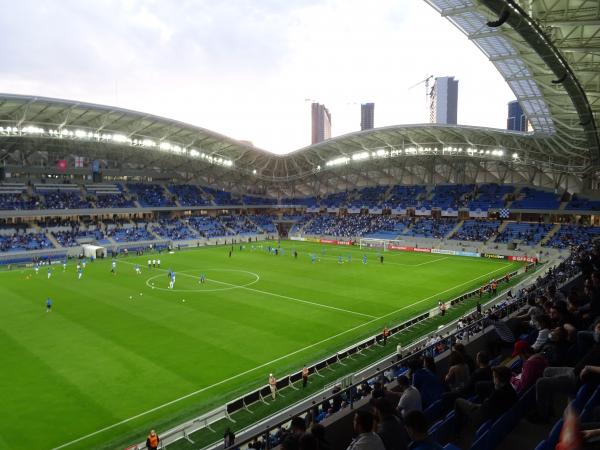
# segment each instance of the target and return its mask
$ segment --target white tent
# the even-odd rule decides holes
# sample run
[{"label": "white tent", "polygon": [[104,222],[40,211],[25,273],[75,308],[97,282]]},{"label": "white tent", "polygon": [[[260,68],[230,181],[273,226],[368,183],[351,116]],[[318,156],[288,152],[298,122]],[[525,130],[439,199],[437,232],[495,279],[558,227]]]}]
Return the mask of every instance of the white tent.
[{"label": "white tent", "polygon": [[96,259],[98,258],[102,258],[107,256],[107,251],[105,247],[95,245],[87,244],[83,244],[82,247],[84,256],[90,258]]}]

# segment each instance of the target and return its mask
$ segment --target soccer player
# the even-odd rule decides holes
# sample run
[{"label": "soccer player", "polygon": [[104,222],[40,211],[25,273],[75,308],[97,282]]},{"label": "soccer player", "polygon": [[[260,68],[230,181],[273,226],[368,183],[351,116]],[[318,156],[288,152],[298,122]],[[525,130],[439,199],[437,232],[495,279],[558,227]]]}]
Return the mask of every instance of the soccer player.
[{"label": "soccer player", "polygon": [[52,300],[48,297],[46,300],[46,312],[51,312],[52,304]]},{"label": "soccer player", "polygon": [[50,265],[47,270],[47,279],[50,279],[52,274],[52,271]]},{"label": "soccer player", "polygon": [[111,268],[111,273],[114,275],[116,275],[116,260],[113,259],[112,261]]},{"label": "soccer player", "polygon": [[161,265],[160,259],[157,259],[157,267],[160,268],[160,263]]},{"label": "soccer player", "polygon": [[316,260],[316,254],[312,253],[314,254],[311,254],[311,258],[312,264],[315,264]]},{"label": "soccer player", "polygon": [[78,272],[80,270],[81,266],[79,262],[77,262],[76,268]]},{"label": "soccer player", "polygon": [[343,264],[343,259],[341,255],[339,255],[338,258],[338,264]]},{"label": "soccer player", "polygon": [[383,264],[384,260],[384,256],[382,255],[379,256],[380,259],[380,263]]},{"label": "soccer player", "polygon": [[63,263],[63,271],[65,271],[67,266],[67,260],[64,260]]},{"label": "soccer player", "polygon": [[149,270],[151,267],[151,261],[152,260],[148,259],[147,263],[148,265]]},{"label": "soccer player", "polygon": [[156,268],[156,260],[154,259],[153,258],[152,263],[153,268]]},{"label": "soccer player", "polygon": [[203,284],[205,283],[205,275],[206,274],[202,273],[200,275],[200,283]]},{"label": "soccer player", "polygon": [[367,263],[367,256],[365,255],[363,255],[363,264],[366,265]]},{"label": "soccer player", "polygon": [[39,270],[39,264],[37,263],[35,263],[34,268],[36,275],[38,274]]},{"label": "soccer player", "polygon": [[136,274],[140,275],[141,273],[141,269],[138,263],[134,266]]},{"label": "soccer player", "polygon": [[85,268],[86,266],[86,260],[87,259],[83,258],[82,263],[82,267]]},{"label": "soccer player", "polygon": [[82,277],[83,272],[81,267],[80,266],[77,270],[78,279],[79,281]]},{"label": "soccer player", "polygon": [[347,261],[348,263],[351,262],[351,254],[348,254],[347,257]]},{"label": "soccer player", "polygon": [[169,288],[172,289],[174,288],[175,280],[175,272],[172,272],[171,275],[170,283]]}]

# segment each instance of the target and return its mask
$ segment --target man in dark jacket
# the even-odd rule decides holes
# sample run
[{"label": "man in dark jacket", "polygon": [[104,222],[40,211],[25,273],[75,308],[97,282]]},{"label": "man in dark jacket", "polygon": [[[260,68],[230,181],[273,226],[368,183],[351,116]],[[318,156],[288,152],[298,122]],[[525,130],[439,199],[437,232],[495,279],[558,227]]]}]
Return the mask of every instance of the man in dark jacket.
[{"label": "man in dark jacket", "polygon": [[492,368],[494,389],[490,396],[485,399],[480,405],[461,398],[457,399],[455,405],[458,432],[467,419],[468,419],[477,427],[488,420],[494,420],[498,418],[517,402],[518,396],[510,383],[511,375],[510,369],[504,366],[496,366]]},{"label": "man in dark jacket", "polygon": [[395,414],[394,405],[384,398],[372,399],[373,410],[377,423],[376,432],[382,440],[386,450],[406,450],[407,448],[409,439],[404,426]]}]

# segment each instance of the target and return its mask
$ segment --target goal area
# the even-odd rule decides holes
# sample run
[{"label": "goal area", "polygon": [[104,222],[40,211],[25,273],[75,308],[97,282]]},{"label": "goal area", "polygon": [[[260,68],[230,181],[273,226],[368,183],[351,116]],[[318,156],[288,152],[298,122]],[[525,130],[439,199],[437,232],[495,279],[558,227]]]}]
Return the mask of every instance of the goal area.
[{"label": "goal area", "polygon": [[393,240],[372,238],[361,238],[359,241],[359,245],[360,249],[369,248],[382,250],[387,251],[390,249],[399,248],[407,244],[402,244],[402,241],[397,240]]}]

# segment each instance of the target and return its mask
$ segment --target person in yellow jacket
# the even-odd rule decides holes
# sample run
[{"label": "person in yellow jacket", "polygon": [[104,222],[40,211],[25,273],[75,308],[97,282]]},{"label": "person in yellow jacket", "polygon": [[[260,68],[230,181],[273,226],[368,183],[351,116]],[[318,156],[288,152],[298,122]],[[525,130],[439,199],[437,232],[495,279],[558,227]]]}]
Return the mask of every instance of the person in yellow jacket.
[{"label": "person in yellow jacket", "polygon": [[146,441],[146,448],[149,450],[157,450],[160,439],[158,435],[156,434],[155,430],[151,430],[151,431]]}]

